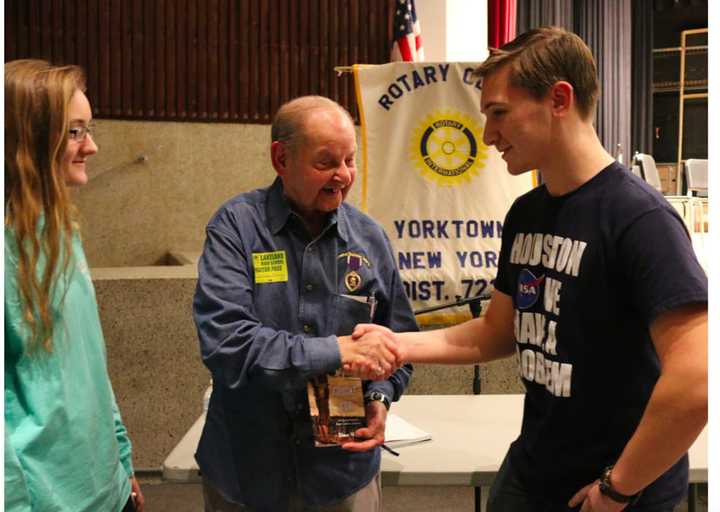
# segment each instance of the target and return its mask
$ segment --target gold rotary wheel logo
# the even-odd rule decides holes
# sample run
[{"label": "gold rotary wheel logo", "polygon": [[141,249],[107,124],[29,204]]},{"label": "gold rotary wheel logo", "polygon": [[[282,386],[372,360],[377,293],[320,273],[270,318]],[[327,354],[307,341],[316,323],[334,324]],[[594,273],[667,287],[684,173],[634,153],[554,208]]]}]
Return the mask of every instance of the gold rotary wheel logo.
[{"label": "gold rotary wheel logo", "polygon": [[410,156],[420,174],[442,186],[453,186],[471,181],[485,165],[488,147],[482,143],[483,130],[471,117],[456,111],[448,110],[434,111],[421,121],[412,134],[410,146]]}]

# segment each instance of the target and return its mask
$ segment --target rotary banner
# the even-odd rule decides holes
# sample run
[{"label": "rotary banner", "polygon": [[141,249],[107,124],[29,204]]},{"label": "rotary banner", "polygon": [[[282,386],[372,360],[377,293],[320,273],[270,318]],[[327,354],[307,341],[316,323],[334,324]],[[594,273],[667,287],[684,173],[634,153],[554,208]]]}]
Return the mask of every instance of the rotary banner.
[{"label": "rotary banner", "polygon": [[[471,75],[477,63],[391,63],[378,66],[353,65],[362,128],[361,208],[384,227],[393,245],[405,288],[415,310],[452,303],[490,292],[496,274],[504,218],[514,199],[532,188],[534,179],[532,172],[515,177],[509,175],[499,152],[483,143],[484,116],[480,112],[481,83]],[[439,313],[417,316],[421,324],[455,323],[470,317],[467,307],[450,309]]]}]

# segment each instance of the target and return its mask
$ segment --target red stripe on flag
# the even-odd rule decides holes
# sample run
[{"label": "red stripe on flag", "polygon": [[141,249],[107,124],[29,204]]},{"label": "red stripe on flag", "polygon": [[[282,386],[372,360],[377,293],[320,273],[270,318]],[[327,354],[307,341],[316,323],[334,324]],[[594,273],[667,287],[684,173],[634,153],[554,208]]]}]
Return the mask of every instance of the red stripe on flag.
[{"label": "red stripe on flag", "polygon": [[404,61],[410,61],[410,62],[414,60],[413,50],[411,49],[409,41],[410,37],[402,37],[397,42],[399,46],[400,52]]}]

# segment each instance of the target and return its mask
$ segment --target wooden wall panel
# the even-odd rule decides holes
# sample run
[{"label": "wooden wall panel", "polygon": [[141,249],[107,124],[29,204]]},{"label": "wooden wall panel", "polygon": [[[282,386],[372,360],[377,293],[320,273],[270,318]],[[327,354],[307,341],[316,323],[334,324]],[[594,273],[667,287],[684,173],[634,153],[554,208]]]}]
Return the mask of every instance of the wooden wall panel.
[{"label": "wooden wall panel", "polygon": [[291,98],[306,94],[317,94],[329,96],[348,108],[357,120],[357,109],[351,75],[335,76],[334,66],[358,63],[385,63],[390,55],[393,0],[5,0],[5,61],[23,58],[41,58],[57,64],[78,64],[84,68],[88,78],[88,94],[96,117],[151,120],[194,120],[228,122],[269,123],[280,105]]},{"label": "wooden wall panel", "polygon": [[[92,69],[87,70],[89,78],[95,78],[97,84],[89,86],[88,91],[92,93],[93,87],[97,87],[97,96],[91,97],[95,100],[92,104],[95,110],[96,115],[100,117],[105,117],[109,116],[111,112],[110,97],[111,93],[110,66],[111,45],[110,44],[110,18],[111,20],[109,0],[100,0],[98,4],[98,49],[97,76]],[[91,62],[90,67],[96,64]]]},{"label": "wooden wall panel", "polygon": [[[174,112],[169,117],[173,119],[187,119],[187,75],[188,71],[187,64],[187,40],[188,36],[187,23],[187,0],[178,0],[174,3],[176,7],[175,29],[176,27],[176,40],[174,53],[170,58],[174,59],[175,69],[176,98]],[[182,12],[186,16],[181,16]]]},{"label": "wooden wall panel", "polygon": [[106,115],[114,117],[122,117],[123,113],[122,108],[122,100],[123,96],[122,83],[123,74],[122,61],[122,19],[123,11],[121,2],[110,2],[110,16],[109,20],[110,34],[110,39],[109,72],[104,78],[111,82],[108,100],[110,107]]},{"label": "wooden wall panel", "polygon": [[[121,3],[121,15],[119,20],[121,28],[118,51],[121,56],[120,62],[121,76],[119,92],[122,98],[120,107],[121,115],[132,118],[137,113],[142,117],[144,113],[141,90],[134,94],[133,85],[133,78],[136,73],[147,74],[142,69],[142,56],[144,48],[141,30],[138,34],[137,26],[142,27],[143,13],[141,0],[134,0]],[[152,72],[143,77],[146,81],[152,81]]]},{"label": "wooden wall panel", "polygon": [[[86,56],[87,60],[81,64],[87,73],[87,82],[89,96],[98,100],[99,96],[99,78],[100,74],[99,63],[100,46],[101,42],[99,31],[100,24],[99,7],[99,3],[91,0],[86,0],[87,10],[87,16],[83,17],[85,20],[85,27],[82,44],[86,47]],[[92,40],[93,44],[87,42]]]}]

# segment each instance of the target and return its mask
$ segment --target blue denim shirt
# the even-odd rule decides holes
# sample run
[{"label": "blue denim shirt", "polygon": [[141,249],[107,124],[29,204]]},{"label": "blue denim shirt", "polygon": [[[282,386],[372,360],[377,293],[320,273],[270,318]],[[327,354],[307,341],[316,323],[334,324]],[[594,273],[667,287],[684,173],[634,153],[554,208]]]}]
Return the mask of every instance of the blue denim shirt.
[{"label": "blue denim shirt", "polygon": [[[242,194],[225,203],[208,223],[194,302],[194,316],[199,336],[203,361],[212,373],[214,387],[196,457],[202,473],[227,500],[248,505],[257,510],[286,510],[291,486],[295,486],[308,505],[330,504],[349,496],[367,484],[379,470],[380,450],[352,454],[337,447],[314,448],[306,388],[307,378],[339,369],[341,362],[336,335],[350,334],[357,323],[371,321],[371,307],[365,299],[372,296],[376,302],[373,321],[397,331],[417,330],[415,319],[402,285],[387,235],[374,221],[346,203],[330,215],[322,234],[313,239],[283,196],[282,182],[278,178],[271,187]],[[413,368],[408,364],[385,381],[364,383],[366,390],[375,389],[398,401],[409,381]]]}]

